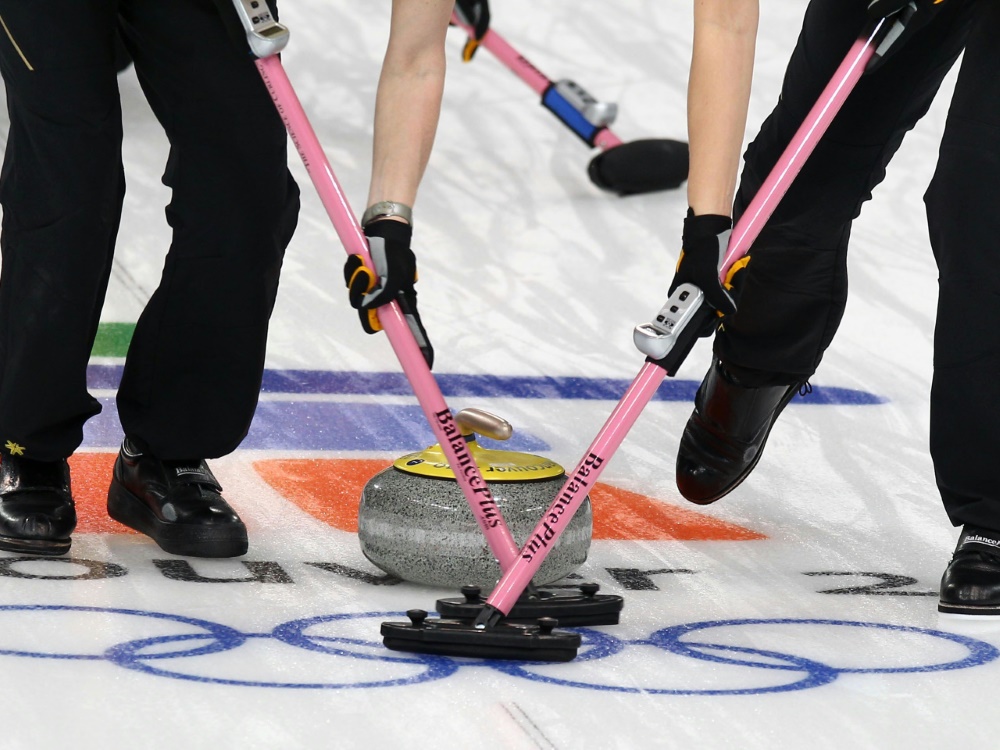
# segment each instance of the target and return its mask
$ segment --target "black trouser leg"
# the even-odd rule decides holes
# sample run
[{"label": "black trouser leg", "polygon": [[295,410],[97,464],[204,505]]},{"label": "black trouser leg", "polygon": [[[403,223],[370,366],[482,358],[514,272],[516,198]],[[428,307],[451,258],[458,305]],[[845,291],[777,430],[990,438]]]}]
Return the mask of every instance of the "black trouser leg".
[{"label": "black trouser leg", "polygon": [[168,3],[127,0],[122,3],[123,34],[145,93],[169,138],[171,150],[164,181],[174,192],[166,214],[174,235],[159,286],[138,322],[117,399],[125,433],[143,440],[160,458],[216,457],[234,451],[249,429],[261,383],[268,322],[274,303],[282,257],[296,224],[299,192],[287,169],[286,131],[248,53],[235,49],[211,0],[172,0]]},{"label": "black trouser leg", "polygon": [[3,206],[2,269],[0,276],[0,444],[33,459],[48,460],[67,457],[82,441],[82,424],[100,408],[86,391],[86,368],[107,284],[125,187],[121,163],[121,123],[114,56],[115,3],[110,1],[0,0],[0,68],[6,89],[10,126],[0,185],[0,202]]},{"label": "black trouser leg", "polygon": [[[848,296],[846,255],[852,222],[885,174],[885,168],[906,134],[927,110],[943,78],[963,48],[972,3],[955,0],[943,8],[933,22],[917,33],[883,66],[860,81],[753,246],[751,262],[739,276],[739,311],[727,320],[716,338],[715,353],[749,385],[755,372],[763,383],[792,383],[812,376],[840,323]],[[813,0],[807,9],[801,34],[787,70],[779,103],[748,150],[735,208],[737,216],[745,209],[866,23],[866,3],[855,0]]]},{"label": "black trouser leg", "polygon": [[957,525],[969,523],[1000,531],[1000,492],[994,462],[1000,453],[1000,213],[1000,46],[996,45],[1000,24],[1000,4],[981,2],[959,75],[934,176],[925,196],[931,240],[939,270],[939,295],[935,334],[935,365],[931,399],[930,441],[937,480],[949,518]]}]

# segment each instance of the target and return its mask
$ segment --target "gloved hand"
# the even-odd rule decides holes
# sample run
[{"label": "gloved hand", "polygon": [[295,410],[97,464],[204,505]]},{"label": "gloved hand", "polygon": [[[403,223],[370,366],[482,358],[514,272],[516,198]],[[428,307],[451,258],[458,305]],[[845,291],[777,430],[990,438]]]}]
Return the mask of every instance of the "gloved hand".
[{"label": "gloved hand", "polygon": [[876,20],[889,17],[910,4],[911,0],[869,0],[868,5],[868,13],[870,17]]},{"label": "gloved hand", "polygon": [[456,0],[455,7],[455,12],[462,21],[472,29],[472,33],[463,50],[463,61],[468,62],[472,59],[485,33],[489,30],[490,20],[490,12],[487,0]]},{"label": "gloved hand", "polygon": [[727,248],[732,228],[732,221],[730,217],[710,214],[695,216],[690,208],[684,222],[682,240],[682,252],[669,290],[671,294],[681,283],[692,283],[701,289],[708,304],[723,314],[733,314],[736,310],[736,304],[719,279],[719,268]]},{"label": "gloved hand", "polygon": [[898,12],[913,3],[917,11],[925,12],[930,6],[941,6],[946,0],[869,0],[868,5],[868,13],[870,17],[876,20],[888,17]]},{"label": "gloved hand", "polygon": [[866,72],[873,72],[882,66],[920,30],[934,19],[936,14],[946,6],[946,0],[868,0],[868,15],[875,20],[886,18],[899,26],[879,46],[875,55],[866,68]]},{"label": "gloved hand", "polygon": [[376,308],[397,300],[429,368],[433,363],[433,350],[419,316],[414,286],[417,276],[415,255],[411,248],[412,226],[392,219],[371,222],[364,228],[375,272],[365,266],[360,255],[350,255],[343,268],[351,306],[358,310],[361,324],[366,333],[373,334],[382,329],[378,320]]}]

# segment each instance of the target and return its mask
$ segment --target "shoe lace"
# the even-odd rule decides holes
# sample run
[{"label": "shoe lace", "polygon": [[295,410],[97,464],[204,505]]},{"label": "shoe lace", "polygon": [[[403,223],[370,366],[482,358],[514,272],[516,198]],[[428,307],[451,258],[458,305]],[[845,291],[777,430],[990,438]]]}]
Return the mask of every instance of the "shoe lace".
[{"label": "shoe lace", "polygon": [[801,397],[805,396],[812,393],[813,388],[808,380],[800,385],[798,392]]}]

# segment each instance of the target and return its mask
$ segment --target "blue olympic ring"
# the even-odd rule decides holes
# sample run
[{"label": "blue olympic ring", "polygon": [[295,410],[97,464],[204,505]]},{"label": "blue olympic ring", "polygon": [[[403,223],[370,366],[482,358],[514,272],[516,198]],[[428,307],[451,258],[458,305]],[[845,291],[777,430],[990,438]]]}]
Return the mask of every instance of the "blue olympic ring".
[{"label": "blue olympic ring", "polygon": [[[627,641],[627,645],[650,646],[678,655],[711,662],[762,669],[806,673],[803,678],[793,682],[767,687],[722,689],[680,689],[606,685],[559,678],[532,672],[530,666],[513,662],[496,667],[507,673],[534,681],[563,686],[615,692],[674,695],[743,695],[794,691],[817,687],[831,683],[843,674],[880,674],[930,672],[962,669],[982,665],[1000,657],[1000,650],[988,643],[954,633],[909,626],[843,620],[774,618],[709,621],[672,626],[655,632],[647,639]],[[807,658],[761,649],[710,643],[681,641],[682,637],[688,633],[722,627],[750,625],[813,625],[862,628],[927,636],[955,643],[969,650],[967,657],[953,661],[906,667],[881,667],[859,668],[835,667]],[[712,651],[759,657],[763,660],[721,656]]]},{"label": "blue olympic ring", "polygon": [[[375,617],[381,618],[399,616],[397,612],[375,612],[324,616],[289,622],[279,626],[269,633],[244,633],[228,626],[205,620],[164,613],[127,609],[54,605],[0,605],[0,611],[32,611],[87,612],[144,617],[194,626],[206,632],[152,637],[128,641],[111,647],[100,654],[51,653],[9,649],[0,649],[0,655],[34,658],[77,660],[103,660],[124,668],[159,676],[199,682],[252,687],[307,689],[343,689],[385,687],[413,684],[440,679],[454,673],[461,665],[447,658],[415,654],[411,656],[365,656],[346,649],[320,647],[318,641],[342,642],[374,650],[383,650],[380,642],[342,638],[305,636],[302,632],[312,624]],[[424,671],[408,677],[362,682],[325,682],[303,683],[245,680],[210,677],[159,668],[145,662],[166,659],[203,656],[232,650],[253,639],[270,638],[301,648],[323,651],[328,654],[358,658],[376,658],[380,661],[422,666]],[[210,639],[207,645],[184,650],[147,652],[151,648],[174,643]]]},{"label": "blue olympic ring", "polygon": [[[511,676],[554,685],[602,691],[670,695],[745,695],[802,690],[826,685],[847,674],[885,674],[947,671],[979,666],[1000,658],[1000,650],[986,642],[953,633],[909,626],[832,619],[737,619],[689,623],[662,628],[644,639],[626,640],[588,628],[579,628],[584,644],[575,664],[593,662],[619,654],[629,647],[651,647],[670,654],[719,664],[803,675],[799,680],[759,687],[723,689],[662,688],[604,684],[549,675],[535,671],[546,663],[452,658],[417,654],[402,655],[385,649],[379,641],[341,635],[323,635],[309,631],[319,625],[352,623],[364,619],[399,617],[399,612],[375,612],[324,615],[285,622],[264,633],[247,633],[219,623],[179,615],[131,609],[53,605],[0,605],[0,612],[75,612],[144,618],[191,627],[196,631],[142,638],[116,644],[99,653],[63,653],[0,648],[0,656],[48,659],[105,661],[127,669],[161,677],[235,686],[304,689],[350,689],[412,685],[449,677],[463,667],[487,667]],[[809,658],[758,648],[683,639],[689,634],[727,627],[769,626],[773,625],[798,625],[855,628],[928,637],[953,643],[968,651],[963,658],[921,665],[889,667],[836,667]],[[266,639],[316,654],[404,666],[413,673],[400,677],[343,681],[292,682],[237,679],[201,675],[157,666],[165,660],[187,659],[231,651],[254,639]]]}]

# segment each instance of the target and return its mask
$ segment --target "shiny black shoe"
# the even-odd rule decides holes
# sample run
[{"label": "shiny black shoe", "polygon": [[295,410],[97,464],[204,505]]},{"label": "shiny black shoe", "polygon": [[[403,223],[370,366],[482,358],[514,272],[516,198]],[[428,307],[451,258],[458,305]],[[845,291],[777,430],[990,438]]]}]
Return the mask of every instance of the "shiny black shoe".
[{"label": "shiny black shoe", "polygon": [[66,460],[48,461],[37,461],[17,456],[4,455],[0,461],[0,550],[38,555],[62,555],[69,551],[71,544],[71,534],[75,528],[77,519],[71,491],[70,470]]},{"label": "shiny black shoe", "polygon": [[108,513],[113,519],[150,537],[165,551],[177,555],[218,558],[244,555],[248,548],[247,530],[243,522],[221,495],[222,488],[203,460],[163,461],[139,449],[133,441],[126,438],[117,458],[108,495]]},{"label": "shiny black shoe", "polygon": [[938,612],[961,615],[985,615],[1000,616],[1000,532],[965,524],[952,559],[942,576]]},{"label": "shiny black shoe", "polygon": [[686,425],[680,442],[676,465],[676,480],[679,491],[689,501],[699,504],[709,504],[731,492],[747,477],[760,459],[767,437],[778,415],[804,383],[750,387],[743,386],[716,361],[709,371],[696,394],[694,410]]}]

